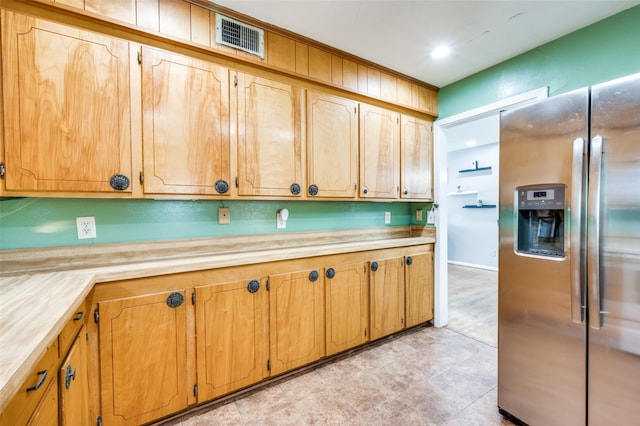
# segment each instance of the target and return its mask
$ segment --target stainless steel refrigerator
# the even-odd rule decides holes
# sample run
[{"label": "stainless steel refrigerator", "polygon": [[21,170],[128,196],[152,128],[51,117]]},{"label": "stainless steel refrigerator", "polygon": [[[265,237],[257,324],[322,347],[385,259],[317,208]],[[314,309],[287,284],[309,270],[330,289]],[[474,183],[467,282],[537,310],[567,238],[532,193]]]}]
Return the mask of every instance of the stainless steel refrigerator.
[{"label": "stainless steel refrigerator", "polygon": [[498,358],[498,408],[503,415],[530,425],[640,425],[640,73],[629,77],[560,95],[502,114],[500,132]]}]

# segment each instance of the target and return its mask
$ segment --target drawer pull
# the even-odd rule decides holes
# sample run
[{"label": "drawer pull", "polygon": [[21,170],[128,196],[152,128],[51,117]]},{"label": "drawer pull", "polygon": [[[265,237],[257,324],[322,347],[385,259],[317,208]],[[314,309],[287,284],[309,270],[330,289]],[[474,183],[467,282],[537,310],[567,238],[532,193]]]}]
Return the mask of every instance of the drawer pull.
[{"label": "drawer pull", "polygon": [[48,374],[48,370],[41,370],[43,371],[38,371],[37,375],[41,376],[38,382],[35,386],[27,388],[26,391],[28,392],[37,390],[42,386],[46,379]]},{"label": "drawer pull", "polygon": [[73,318],[73,321],[80,321],[84,317],[84,313],[82,310],[81,312],[77,312],[76,317]]}]

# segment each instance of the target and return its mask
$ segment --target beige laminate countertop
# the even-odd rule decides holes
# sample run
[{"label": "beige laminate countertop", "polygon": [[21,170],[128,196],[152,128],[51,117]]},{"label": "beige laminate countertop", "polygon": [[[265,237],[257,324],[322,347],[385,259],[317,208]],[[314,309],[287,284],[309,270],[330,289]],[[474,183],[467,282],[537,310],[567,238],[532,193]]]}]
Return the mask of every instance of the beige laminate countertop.
[{"label": "beige laminate countertop", "polygon": [[[16,272],[16,275],[0,277],[0,375],[0,411],[3,410],[25,380],[47,347],[57,336],[96,283],[143,277],[250,264],[362,251],[430,244],[435,242],[435,238],[430,236],[419,236],[327,244],[319,244],[256,250],[246,249],[198,254],[193,256],[183,255],[178,257],[156,258],[150,261],[125,262],[90,268],[77,268],[44,273]],[[11,269],[8,259],[4,256],[2,269]]]}]

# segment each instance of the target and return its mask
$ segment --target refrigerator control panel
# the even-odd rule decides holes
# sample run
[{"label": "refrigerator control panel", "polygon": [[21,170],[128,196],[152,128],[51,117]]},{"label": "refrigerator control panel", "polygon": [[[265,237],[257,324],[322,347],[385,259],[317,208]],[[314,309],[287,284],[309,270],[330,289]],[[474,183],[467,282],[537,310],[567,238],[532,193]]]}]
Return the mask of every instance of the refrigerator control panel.
[{"label": "refrigerator control panel", "polygon": [[550,187],[530,189],[518,189],[518,209],[564,209],[564,186],[556,186],[554,187]]}]

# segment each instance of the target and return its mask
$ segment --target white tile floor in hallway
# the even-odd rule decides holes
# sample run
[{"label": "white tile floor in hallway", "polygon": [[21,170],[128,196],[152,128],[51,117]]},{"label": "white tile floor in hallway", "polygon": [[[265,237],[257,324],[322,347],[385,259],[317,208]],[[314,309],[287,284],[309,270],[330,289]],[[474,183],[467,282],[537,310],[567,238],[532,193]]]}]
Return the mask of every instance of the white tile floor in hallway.
[{"label": "white tile floor in hallway", "polygon": [[496,404],[496,386],[497,364],[496,360],[497,272],[450,265],[450,324],[445,328],[422,327],[385,341],[351,356],[315,369],[307,373],[272,385],[207,412],[172,420],[169,424],[188,426],[203,425],[472,425],[511,425],[498,414]]}]

